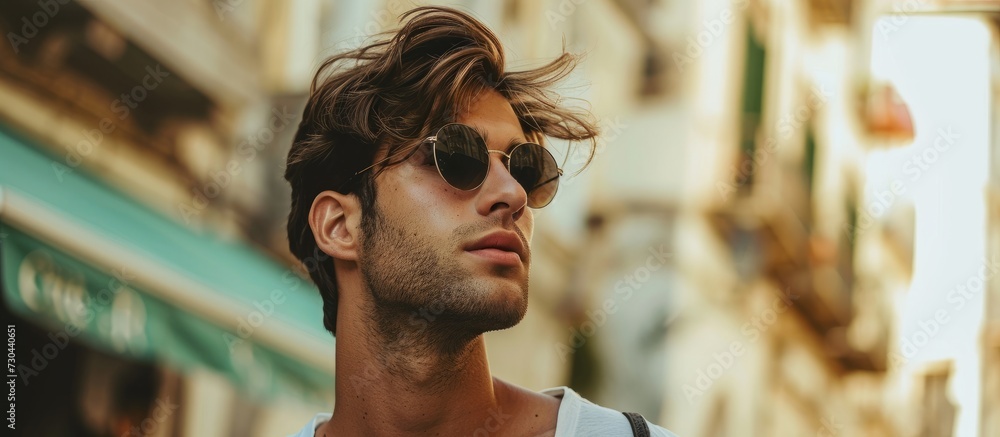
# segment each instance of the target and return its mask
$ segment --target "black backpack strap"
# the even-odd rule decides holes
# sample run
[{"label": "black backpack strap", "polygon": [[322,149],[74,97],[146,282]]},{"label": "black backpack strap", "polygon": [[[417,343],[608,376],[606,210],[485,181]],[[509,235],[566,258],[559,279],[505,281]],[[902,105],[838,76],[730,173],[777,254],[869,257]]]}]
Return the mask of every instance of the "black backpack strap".
[{"label": "black backpack strap", "polygon": [[650,430],[645,420],[641,414],[637,413],[623,412],[622,414],[627,418],[631,427],[635,437],[651,437]]}]

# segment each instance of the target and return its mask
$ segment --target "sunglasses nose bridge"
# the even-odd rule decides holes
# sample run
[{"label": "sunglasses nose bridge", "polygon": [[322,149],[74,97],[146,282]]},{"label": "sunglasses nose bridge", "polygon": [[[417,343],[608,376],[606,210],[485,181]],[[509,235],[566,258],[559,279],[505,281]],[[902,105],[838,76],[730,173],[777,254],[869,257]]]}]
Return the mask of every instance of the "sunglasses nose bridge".
[{"label": "sunglasses nose bridge", "polygon": [[[510,164],[511,162],[511,155],[501,150],[495,150],[487,149],[488,154],[492,154],[495,153],[501,155],[500,160],[503,168],[506,170],[507,174],[519,188],[519,190],[524,192],[526,197],[527,195],[526,190],[514,176],[511,172]],[[489,176],[489,172],[492,171],[492,165],[490,165],[487,171],[487,179]],[[484,184],[486,179],[484,178]]]},{"label": "sunglasses nose bridge", "polygon": [[488,148],[487,152],[490,153],[496,153],[502,155],[501,161],[508,170],[509,172],[510,168],[511,155],[501,150],[489,150]]},{"label": "sunglasses nose bridge", "polygon": [[[482,211],[485,214],[487,210],[491,213],[500,205],[505,205],[512,213],[513,220],[517,220],[528,206],[528,194],[525,188],[511,172],[510,163],[510,155],[500,150],[488,150],[489,164],[482,182],[479,187],[481,199],[476,201],[491,205]],[[500,165],[498,166],[492,160],[494,153],[499,154]]]}]

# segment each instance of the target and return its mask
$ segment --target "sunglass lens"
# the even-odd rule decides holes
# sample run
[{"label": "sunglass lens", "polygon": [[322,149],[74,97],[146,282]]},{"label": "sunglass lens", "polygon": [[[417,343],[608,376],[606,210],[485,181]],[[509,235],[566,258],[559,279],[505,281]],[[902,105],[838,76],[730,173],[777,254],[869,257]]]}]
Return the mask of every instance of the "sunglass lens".
[{"label": "sunglass lens", "polygon": [[489,156],[485,142],[481,136],[473,129],[466,126],[455,124],[448,124],[439,130],[437,137],[435,157],[438,168],[443,178],[454,187],[463,190],[471,190],[477,188],[485,179],[488,172],[489,162]]},{"label": "sunglass lens", "polygon": [[540,208],[546,206],[554,197],[558,188],[559,172],[556,161],[549,151],[539,145],[531,143],[526,143],[515,148],[511,154],[510,165],[510,171],[513,177],[520,183],[527,193],[528,199],[527,205],[532,208]]}]

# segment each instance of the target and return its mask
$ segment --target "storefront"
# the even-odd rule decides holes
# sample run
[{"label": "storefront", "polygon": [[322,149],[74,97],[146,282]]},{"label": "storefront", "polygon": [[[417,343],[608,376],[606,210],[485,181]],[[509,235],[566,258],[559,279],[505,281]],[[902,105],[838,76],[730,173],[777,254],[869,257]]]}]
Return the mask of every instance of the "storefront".
[{"label": "storefront", "polygon": [[[113,393],[116,387],[132,385],[130,393],[161,389],[163,380],[205,370],[223,376],[242,393],[253,399],[293,398],[315,405],[325,405],[333,391],[333,338],[323,329],[320,298],[302,272],[286,268],[244,244],[194,232],[62,162],[66,158],[47,154],[10,130],[0,126],[0,277],[5,315],[10,315],[17,330],[17,369],[21,399],[62,399],[84,411],[104,393]],[[171,406],[149,402],[136,417],[136,422],[163,415]],[[31,391],[63,384],[75,384],[75,389],[41,396]],[[125,398],[109,395],[108,408]],[[75,378],[61,373],[68,369],[79,372]],[[77,399],[65,399],[68,392],[77,393]],[[21,410],[40,407],[20,403]]]}]

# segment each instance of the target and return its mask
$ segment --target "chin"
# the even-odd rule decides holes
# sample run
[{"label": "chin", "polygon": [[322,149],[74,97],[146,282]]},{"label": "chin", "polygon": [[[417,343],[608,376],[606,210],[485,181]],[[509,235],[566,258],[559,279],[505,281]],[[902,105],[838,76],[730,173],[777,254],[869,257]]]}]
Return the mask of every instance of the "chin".
[{"label": "chin", "polygon": [[513,290],[503,290],[495,299],[492,313],[494,314],[493,321],[496,323],[489,330],[499,330],[511,328],[519,323],[524,317],[526,313],[528,300],[527,287],[519,287]]},{"label": "chin", "polygon": [[492,284],[473,302],[469,302],[469,306],[465,308],[461,317],[469,326],[477,331],[484,332],[507,329],[516,325],[524,318],[527,308],[528,296],[527,285],[505,280],[502,286]]}]

